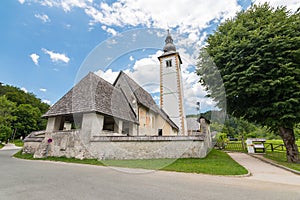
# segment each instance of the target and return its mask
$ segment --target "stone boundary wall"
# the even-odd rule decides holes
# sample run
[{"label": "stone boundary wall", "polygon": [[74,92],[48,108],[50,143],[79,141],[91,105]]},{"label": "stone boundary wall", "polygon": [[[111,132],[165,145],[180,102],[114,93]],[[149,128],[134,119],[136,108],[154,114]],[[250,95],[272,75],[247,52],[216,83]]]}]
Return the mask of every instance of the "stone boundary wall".
[{"label": "stone boundary wall", "polygon": [[[101,160],[120,159],[145,159],[168,158],[201,158],[206,157],[209,144],[207,137],[201,136],[95,136],[87,143],[84,142],[82,132],[79,130],[74,130],[70,131],[62,131],[49,133],[45,133],[43,140],[40,142],[33,142],[33,138],[27,141],[25,140],[24,148],[31,151],[23,153],[34,153],[34,158],[42,158],[47,156],[62,157],[60,156],[73,157],[80,159],[89,158],[93,158]],[[53,140],[49,144],[49,139]]]},{"label": "stone boundary wall", "polygon": [[92,137],[91,142],[105,142],[109,141],[116,142],[123,142],[146,141],[150,142],[161,141],[204,141],[205,137],[201,135],[202,136],[93,136],[93,139]]},{"label": "stone boundary wall", "polygon": [[90,148],[93,152],[93,156],[101,160],[110,159],[122,160],[127,159],[147,159],[170,158],[202,158],[206,156],[207,152],[207,148],[205,145],[204,141],[183,140],[165,141],[159,140],[161,141],[118,141],[110,142],[112,141],[91,142]]}]

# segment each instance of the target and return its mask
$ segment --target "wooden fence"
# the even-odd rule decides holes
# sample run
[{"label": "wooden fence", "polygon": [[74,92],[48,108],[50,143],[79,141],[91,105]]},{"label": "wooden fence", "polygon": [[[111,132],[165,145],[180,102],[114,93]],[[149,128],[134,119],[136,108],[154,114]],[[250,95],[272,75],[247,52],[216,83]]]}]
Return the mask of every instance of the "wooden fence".
[{"label": "wooden fence", "polygon": [[[265,153],[269,156],[284,159],[286,159],[286,149],[284,145],[282,144],[267,142],[265,144],[264,142],[265,149]],[[229,141],[225,146],[224,150],[231,151],[242,152],[246,152],[247,154],[247,145],[245,142],[243,146],[243,144],[242,141]],[[300,146],[298,146],[298,149],[300,153]]]}]

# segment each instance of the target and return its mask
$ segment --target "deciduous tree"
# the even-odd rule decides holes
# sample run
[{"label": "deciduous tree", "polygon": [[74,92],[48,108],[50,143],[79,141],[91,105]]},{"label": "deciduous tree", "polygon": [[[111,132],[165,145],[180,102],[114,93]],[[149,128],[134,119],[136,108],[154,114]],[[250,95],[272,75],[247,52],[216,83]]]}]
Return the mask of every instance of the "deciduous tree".
[{"label": "deciduous tree", "polygon": [[[267,4],[261,5],[254,5],[250,8],[237,14],[235,18],[226,21],[217,28],[216,32],[208,37],[206,46],[200,53],[198,68],[197,72],[201,77],[201,81],[208,91],[210,96],[217,102],[220,107],[224,107],[224,102],[220,88],[224,86],[226,94],[227,108],[227,112],[236,117],[242,117],[247,120],[261,124],[278,131],[284,142],[287,152],[287,159],[291,162],[299,162],[299,153],[295,140],[294,129],[296,124],[300,122],[300,12],[291,13],[284,7],[274,9]],[[218,71],[212,69],[212,62],[217,66]],[[222,81],[216,79],[219,72]]]},{"label": "deciduous tree", "polygon": [[12,115],[14,111],[15,113],[16,107],[15,103],[8,100],[7,100],[6,96],[0,96],[0,141],[6,141],[11,137],[12,131],[12,124],[16,119],[16,117]]}]

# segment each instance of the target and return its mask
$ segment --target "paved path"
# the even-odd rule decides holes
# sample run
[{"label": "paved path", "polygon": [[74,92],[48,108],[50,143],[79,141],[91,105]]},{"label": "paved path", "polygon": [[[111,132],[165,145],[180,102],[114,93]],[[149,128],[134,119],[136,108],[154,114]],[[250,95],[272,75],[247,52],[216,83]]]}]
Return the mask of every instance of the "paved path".
[{"label": "paved path", "polygon": [[15,150],[23,148],[21,147],[14,146],[16,145],[12,143],[7,143],[9,144],[5,144],[5,145],[1,150],[0,148],[0,152],[2,150]]},{"label": "paved path", "polygon": [[228,153],[230,156],[240,164],[249,170],[252,176],[248,177],[247,178],[247,179],[258,180],[267,182],[278,183],[296,185],[300,186],[300,176],[283,169],[264,162],[258,159],[246,154],[242,153]]}]

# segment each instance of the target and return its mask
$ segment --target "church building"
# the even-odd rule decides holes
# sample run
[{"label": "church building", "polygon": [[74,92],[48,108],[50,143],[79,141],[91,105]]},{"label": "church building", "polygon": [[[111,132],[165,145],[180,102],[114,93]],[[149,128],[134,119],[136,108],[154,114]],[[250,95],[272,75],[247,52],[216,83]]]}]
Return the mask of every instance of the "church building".
[{"label": "church building", "polygon": [[116,159],[141,159],[164,158],[195,157],[205,157],[211,145],[211,141],[209,129],[201,134],[188,136],[186,121],[183,104],[183,90],[181,74],[181,66],[182,62],[168,30],[163,55],[158,57],[160,64],[160,108],[155,102],[150,94],[125,73],[121,71],[113,84],[90,72],[48,110],[43,116],[48,120],[46,130],[34,132],[25,138],[23,153],[33,153],[36,158],[51,156],[62,156],[79,158]]}]

